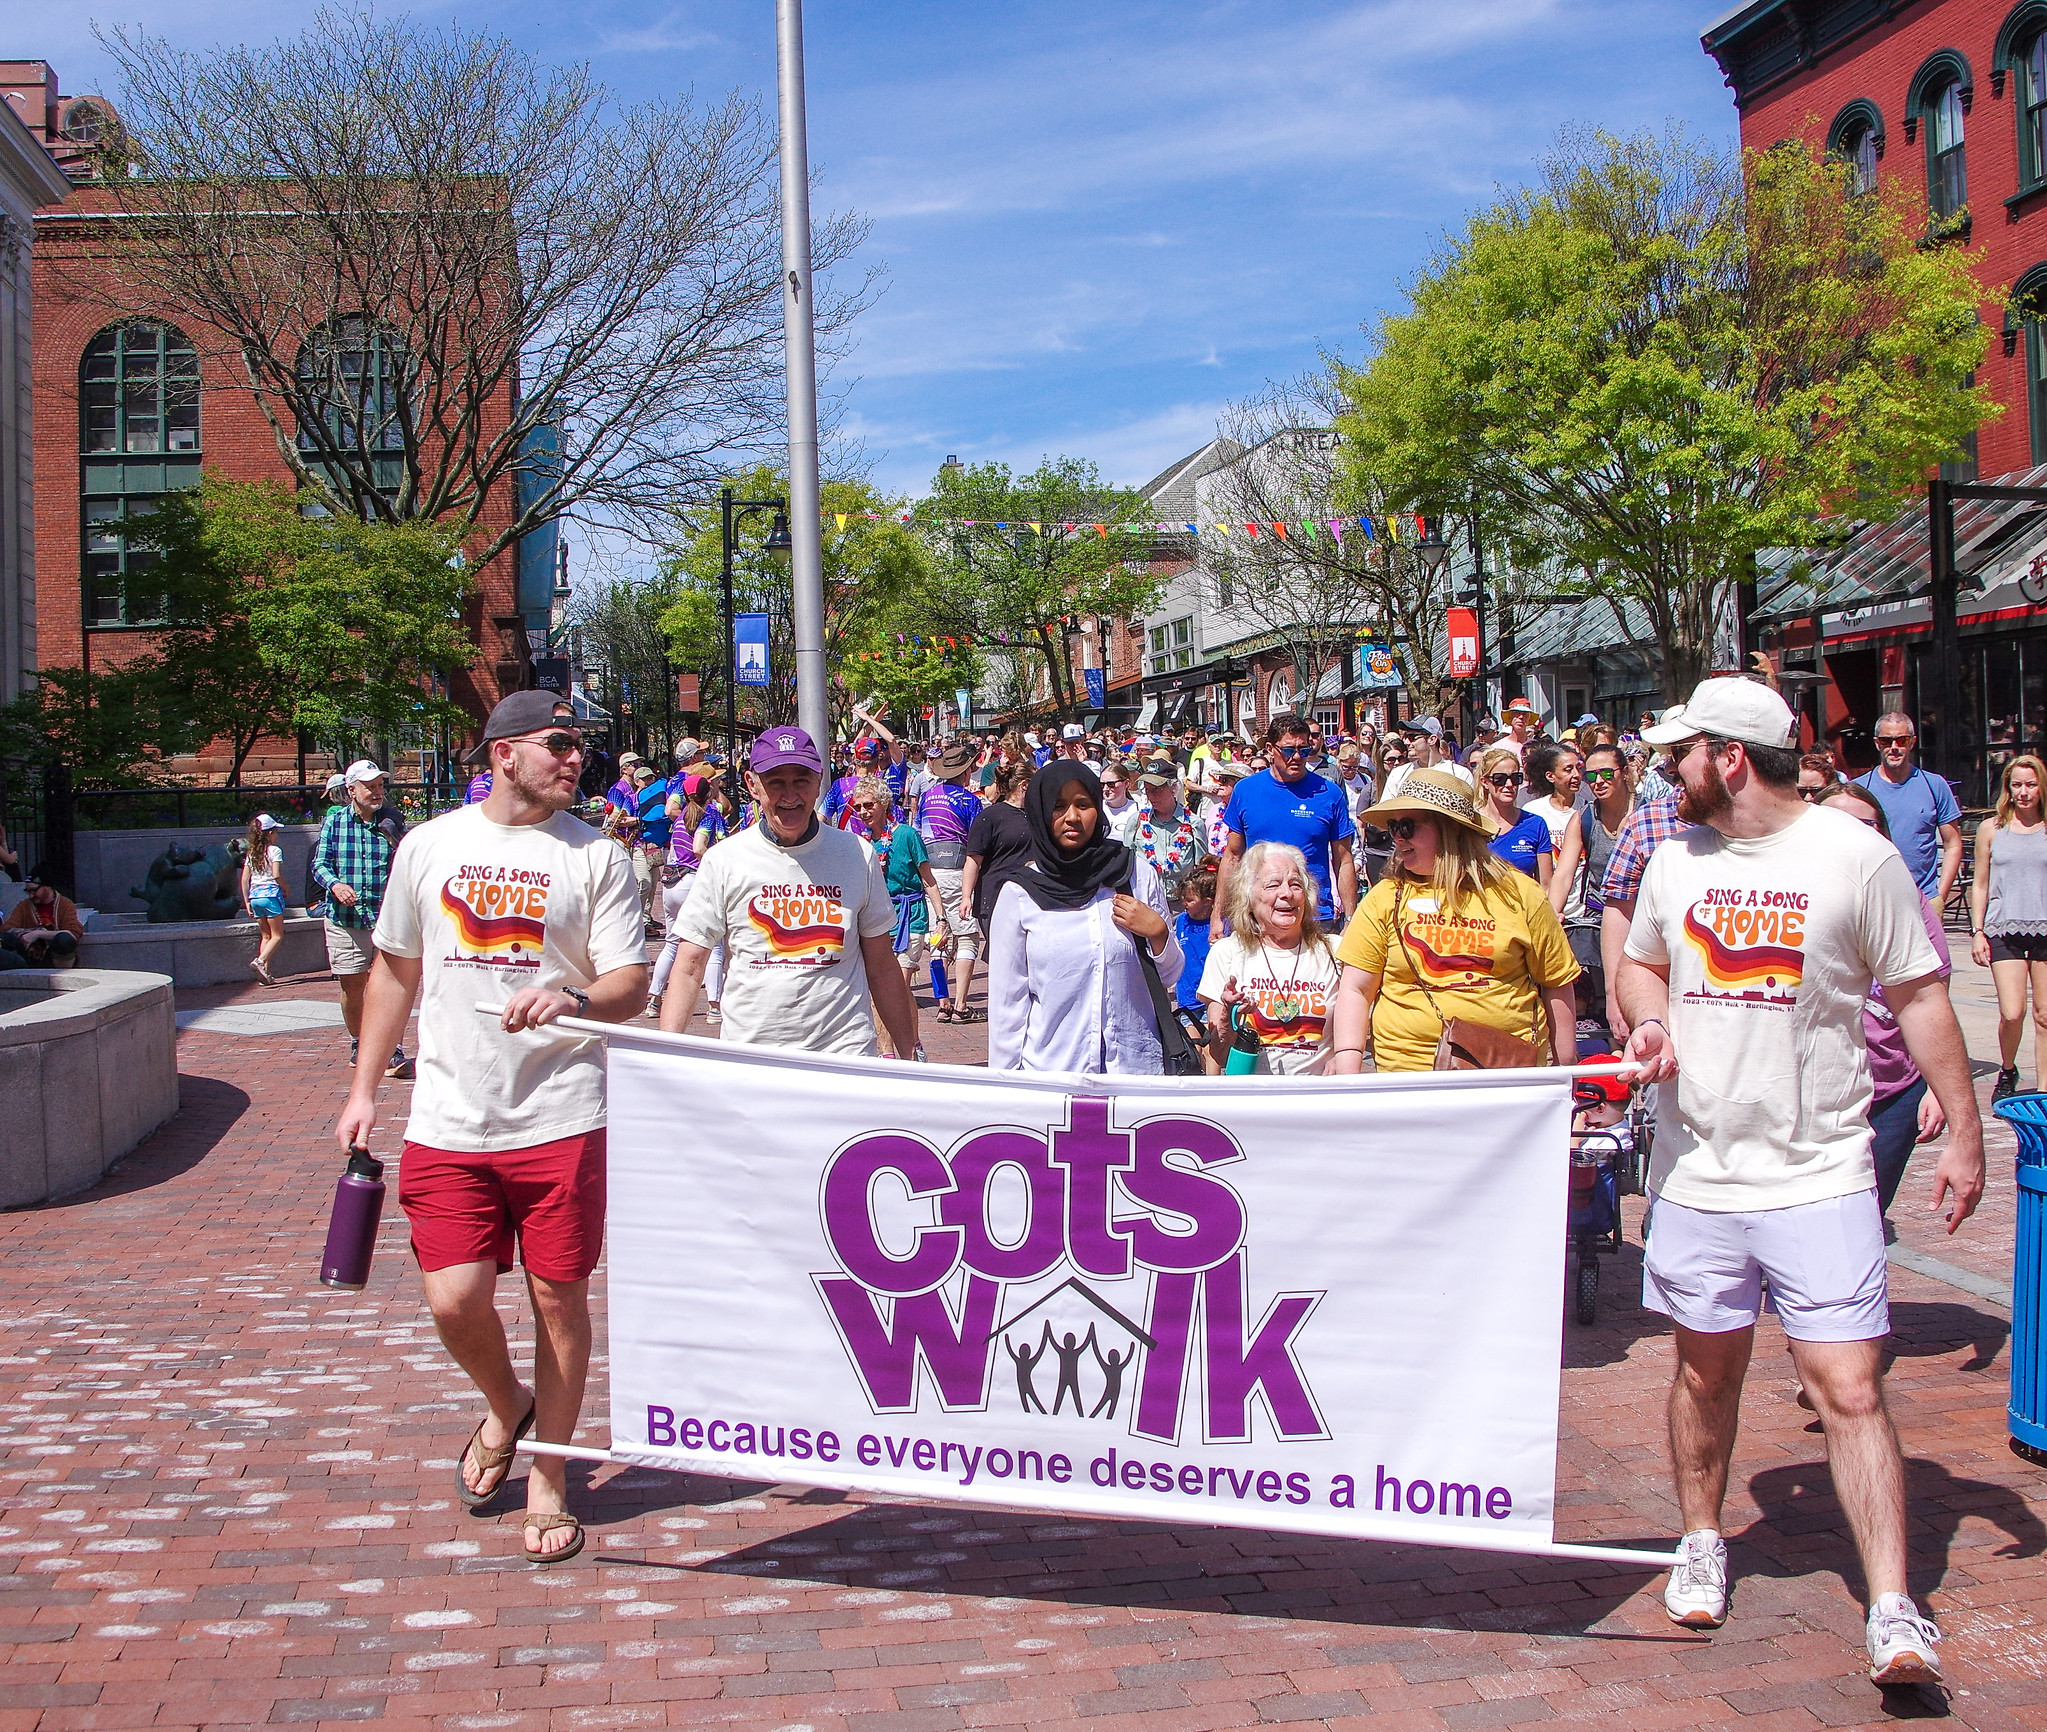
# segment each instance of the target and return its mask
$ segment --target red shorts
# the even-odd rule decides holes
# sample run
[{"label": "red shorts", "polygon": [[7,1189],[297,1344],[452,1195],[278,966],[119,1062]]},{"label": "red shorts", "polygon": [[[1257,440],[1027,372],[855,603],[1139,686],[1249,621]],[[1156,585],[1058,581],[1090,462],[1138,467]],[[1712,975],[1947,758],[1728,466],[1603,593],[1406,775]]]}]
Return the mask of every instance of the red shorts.
[{"label": "red shorts", "polygon": [[540,1145],[486,1152],[447,1151],[408,1141],[402,1149],[398,1198],[410,1221],[412,1247],[422,1269],[431,1271],[467,1263],[495,1261],[501,1273],[512,1268],[516,1240],[519,1259],[530,1273],[550,1281],[573,1282],[589,1277],[601,1255],[606,1204],[606,1132],[602,1128]]}]

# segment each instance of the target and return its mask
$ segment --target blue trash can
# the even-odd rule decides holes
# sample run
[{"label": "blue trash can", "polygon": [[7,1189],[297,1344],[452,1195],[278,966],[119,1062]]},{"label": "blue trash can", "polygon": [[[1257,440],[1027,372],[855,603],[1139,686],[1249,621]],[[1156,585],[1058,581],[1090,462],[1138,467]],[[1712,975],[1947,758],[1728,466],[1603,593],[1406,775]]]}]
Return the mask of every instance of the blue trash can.
[{"label": "blue trash can", "polygon": [[1995,1114],[2012,1125],[2017,1139],[2017,1206],[2008,1424],[2012,1451],[2035,1465],[2047,1465],[2047,1093],[2031,1092],[2013,1096],[1995,1105]]}]

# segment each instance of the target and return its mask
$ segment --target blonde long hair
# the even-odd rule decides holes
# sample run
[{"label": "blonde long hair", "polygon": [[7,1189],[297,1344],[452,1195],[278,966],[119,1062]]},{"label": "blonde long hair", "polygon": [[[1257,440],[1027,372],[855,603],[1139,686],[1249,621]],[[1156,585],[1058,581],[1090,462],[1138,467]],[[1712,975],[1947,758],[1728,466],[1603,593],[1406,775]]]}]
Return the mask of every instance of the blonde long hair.
[{"label": "blonde long hair", "polygon": [[2047,763],[2038,755],[2024,752],[2007,761],[2002,770],[1994,819],[1997,828],[2006,828],[2011,823],[2014,811],[2010,790],[2012,772],[2021,767],[2030,768],[2034,773],[2042,795],[2041,811],[2047,812]]},{"label": "blonde long hair", "polygon": [[1260,842],[1248,847],[1231,876],[1224,912],[1233,932],[1259,945],[1266,941],[1255,911],[1255,883],[1275,858],[1285,862],[1298,883],[1303,897],[1301,947],[1328,947],[1329,939],[1319,917],[1319,889],[1309,870],[1305,856],[1300,849],[1284,843]]}]

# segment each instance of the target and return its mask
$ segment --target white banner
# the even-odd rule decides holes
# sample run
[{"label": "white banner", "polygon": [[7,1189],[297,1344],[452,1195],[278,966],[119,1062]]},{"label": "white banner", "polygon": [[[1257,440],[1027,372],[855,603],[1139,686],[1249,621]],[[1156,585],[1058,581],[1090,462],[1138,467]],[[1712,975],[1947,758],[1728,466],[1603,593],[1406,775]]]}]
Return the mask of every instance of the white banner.
[{"label": "white banner", "polygon": [[610,1373],[613,1458],[720,1475],[1076,1512],[1655,1562],[1658,1556],[1553,1542],[1570,1098],[1564,1073],[1464,1073],[1346,1079],[1178,1080],[1040,1076],[833,1059],[610,1028]]}]

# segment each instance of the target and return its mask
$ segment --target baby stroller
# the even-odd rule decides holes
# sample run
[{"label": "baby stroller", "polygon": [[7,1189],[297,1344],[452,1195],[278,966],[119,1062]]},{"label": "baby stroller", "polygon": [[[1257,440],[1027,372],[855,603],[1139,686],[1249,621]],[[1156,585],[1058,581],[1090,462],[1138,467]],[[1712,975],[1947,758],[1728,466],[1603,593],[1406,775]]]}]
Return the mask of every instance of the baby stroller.
[{"label": "baby stroller", "polygon": [[1599,1282],[1599,1257],[1617,1252],[1622,1245],[1621,1195],[1641,1192],[1648,1133],[1646,1107],[1618,1075],[1610,1078],[1582,1077],[1575,1081],[1567,1234],[1573,1257],[1571,1282],[1576,1323],[1587,1326],[1595,1322]]}]

